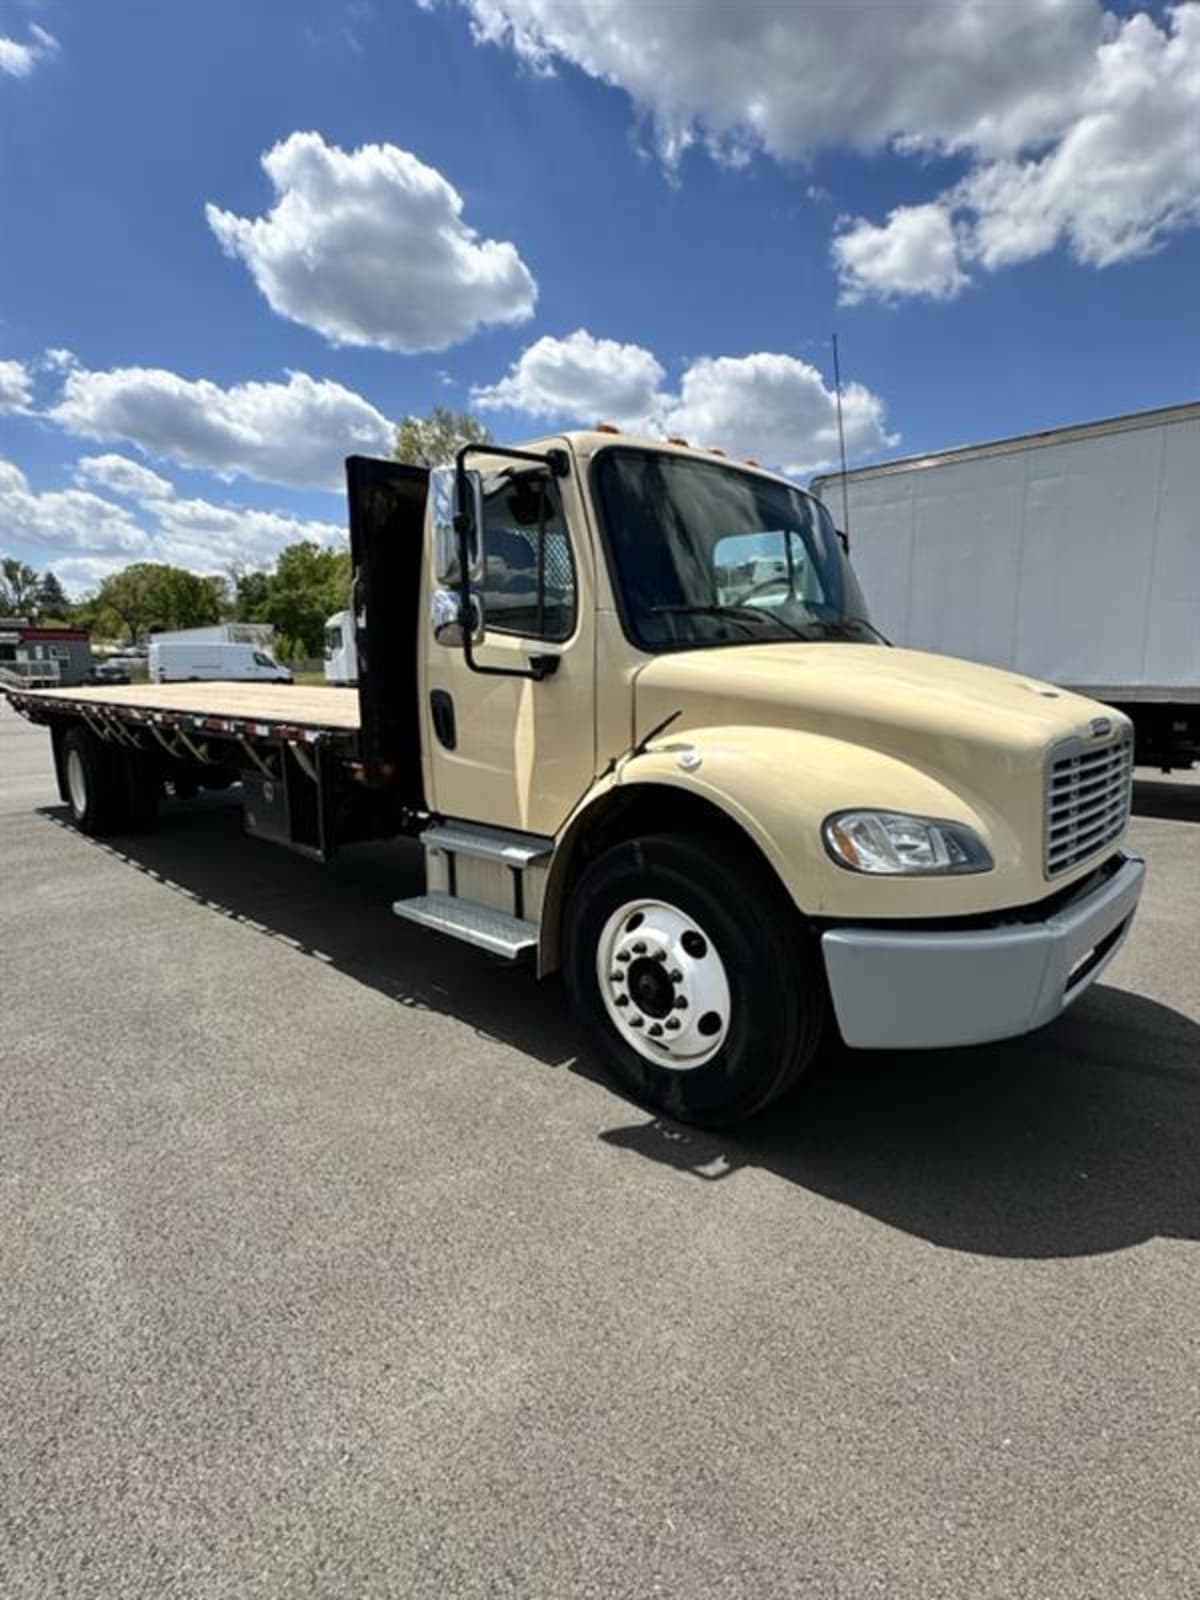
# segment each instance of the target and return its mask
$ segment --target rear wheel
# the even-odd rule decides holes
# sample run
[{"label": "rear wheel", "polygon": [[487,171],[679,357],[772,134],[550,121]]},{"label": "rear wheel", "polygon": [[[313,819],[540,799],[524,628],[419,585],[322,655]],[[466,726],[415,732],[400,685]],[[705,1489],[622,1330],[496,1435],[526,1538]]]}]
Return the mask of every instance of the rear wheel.
[{"label": "rear wheel", "polygon": [[152,827],[157,818],[162,787],[157,763],[137,753],[108,744],[87,728],[77,727],[67,731],[62,743],[62,764],[65,794],[75,824],[83,833],[98,835]]},{"label": "rear wheel", "polygon": [[575,885],[567,910],[565,975],[574,1005],[608,1071],[636,1098],[683,1121],[716,1124],[744,1119],[785,1091],[806,1071],[816,1055],[828,1011],[823,977],[798,915],[776,881],[753,855],[717,835],[660,834],[614,847],[592,862]]},{"label": "rear wheel", "polygon": [[117,752],[87,728],[75,727],[67,732],[63,741],[63,761],[66,795],[74,823],[81,831],[90,835],[98,835],[118,829],[124,819],[127,802],[125,775]]}]

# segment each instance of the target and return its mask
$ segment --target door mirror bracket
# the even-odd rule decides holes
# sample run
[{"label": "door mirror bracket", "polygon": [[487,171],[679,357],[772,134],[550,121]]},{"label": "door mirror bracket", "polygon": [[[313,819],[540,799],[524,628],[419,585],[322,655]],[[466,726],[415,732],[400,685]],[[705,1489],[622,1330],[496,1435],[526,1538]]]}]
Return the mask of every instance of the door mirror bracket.
[{"label": "door mirror bracket", "polygon": [[[482,665],[475,660],[474,647],[483,639],[486,623],[478,595],[471,589],[485,578],[483,475],[466,467],[467,456],[473,453],[539,464],[547,468],[555,478],[569,474],[569,456],[560,447],[545,453],[528,452],[487,443],[471,442],[458,449],[453,468],[436,468],[431,472],[430,491],[432,496],[436,573],[439,583],[452,583],[459,600],[457,618],[465,662],[469,670],[480,675],[524,678],[540,682],[557,672],[559,657],[552,655],[532,655],[527,669]],[[471,629],[461,628],[461,619],[468,616],[479,621]],[[439,625],[434,621],[435,638]]]}]

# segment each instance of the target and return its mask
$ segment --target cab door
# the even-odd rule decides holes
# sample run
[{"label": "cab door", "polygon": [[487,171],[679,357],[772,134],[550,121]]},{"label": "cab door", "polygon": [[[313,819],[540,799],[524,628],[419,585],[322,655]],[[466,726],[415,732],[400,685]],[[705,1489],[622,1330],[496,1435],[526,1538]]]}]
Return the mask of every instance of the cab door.
[{"label": "cab door", "polygon": [[[427,622],[423,685],[424,745],[432,807],[443,816],[545,835],[556,833],[593,779],[595,767],[595,687],[592,553],[573,476],[555,477],[546,469],[512,468],[485,474],[482,550],[483,576],[477,590],[485,633],[473,650],[477,666],[527,671],[532,658],[555,658],[555,671],[542,678],[481,674],[471,669],[460,645],[437,643]],[[430,612],[432,584],[427,565],[426,617]]]}]

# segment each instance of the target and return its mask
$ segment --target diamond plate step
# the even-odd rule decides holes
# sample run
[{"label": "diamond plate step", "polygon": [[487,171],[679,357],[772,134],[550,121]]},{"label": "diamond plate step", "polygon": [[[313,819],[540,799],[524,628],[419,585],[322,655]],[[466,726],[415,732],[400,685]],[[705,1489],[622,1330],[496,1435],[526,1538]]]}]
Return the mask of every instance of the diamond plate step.
[{"label": "diamond plate step", "polygon": [[491,908],[446,894],[432,893],[394,902],[392,909],[395,915],[513,960],[536,948],[538,941],[538,925]]},{"label": "diamond plate step", "polygon": [[467,825],[447,823],[433,826],[423,831],[419,837],[425,849],[438,849],[450,853],[501,862],[511,867],[522,869],[548,855],[553,847],[552,839],[507,830],[471,827]]}]

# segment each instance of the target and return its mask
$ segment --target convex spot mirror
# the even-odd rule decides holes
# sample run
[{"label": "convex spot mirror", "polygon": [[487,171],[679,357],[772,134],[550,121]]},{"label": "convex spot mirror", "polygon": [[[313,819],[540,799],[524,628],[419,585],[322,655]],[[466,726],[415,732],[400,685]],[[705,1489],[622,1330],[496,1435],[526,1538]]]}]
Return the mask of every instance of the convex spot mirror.
[{"label": "convex spot mirror", "polygon": [[[481,474],[467,469],[460,475],[454,466],[435,467],[430,471],[429,490],[433,528],[433,559],[435,580],[442,585],[456,585],[461,582],[459,528],[465,528],[469,582],[477,585],[483,580],[483,488]],[[464,491],[460,501],[460,481]]]},{"label": "convex spot mirror", "polygon": [[[450,647],[461,647],[464,642],[463,616],[464,610],[459,590],[438,587],[432,590],[430,624],[435,643]],[[470,637],[473,644],[481,644],[485,633],[482,610],[478,596],[472,592],[468,599],[466,611],[470,619]]]}]

